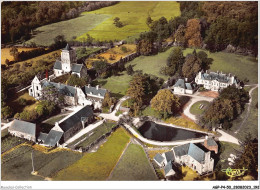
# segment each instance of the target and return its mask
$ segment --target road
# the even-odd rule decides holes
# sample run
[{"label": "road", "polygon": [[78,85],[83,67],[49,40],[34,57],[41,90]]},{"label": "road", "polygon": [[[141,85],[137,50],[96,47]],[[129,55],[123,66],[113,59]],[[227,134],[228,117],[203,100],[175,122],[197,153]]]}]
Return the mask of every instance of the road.
[{"label": "road", "polygon": [[221,135],[218,139],[220,140],[218,141],[230,142],[231,143],[238,144],[239,146],[239,142],[238,139],[221,130],[217,129],[219,130],[215,130],[221,134]]},{"label": "road", "polygon": [[236,134],[240,131],[243,126],[245,122],[248,118],[250,112],[252,100],[252,93],[258,86],[258,84],[254,85],[247,85],[250,86],[254,86],[253,88],[249,90],[249,97],[250,97],[247,109],[247,112],[245,117],[238,128],[234,133]]}]

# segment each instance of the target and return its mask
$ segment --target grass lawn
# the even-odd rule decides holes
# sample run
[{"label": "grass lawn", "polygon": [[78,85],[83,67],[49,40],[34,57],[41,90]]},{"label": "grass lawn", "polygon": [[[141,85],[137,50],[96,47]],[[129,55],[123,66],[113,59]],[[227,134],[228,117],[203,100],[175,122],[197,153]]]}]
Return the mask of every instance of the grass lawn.
[{"label": "grass lawn", "polygon": [[35,31],[37,34],[33,38],[26,42],[27,43],[34,42],[38,45],[43,45],[47,46],[52,44],[55,41],[53,39],[58,35],[64,35],[65,39],[67,40],[71,40],[73,36],[78,36],[82,35],[96,26],[101,23],[106,19],[110,17],[109,15],[103,14],[98,14],[92,13],[94,14],[83,14],[76,18],[47,25],[36,28]]},{"label": "grass lawn", "polygon": [[[10,55],[10,49],[12,48],[1,48],[1,64],[5,64],[5,60],[8,59],[9,61],[13,61],[13,57],[14,56]],[[17,47],[19,53],[20,52],[25,51],[29,51],[34,49],[38,49],[36,48],[27,48]]]},{"label": "grass lawn", "polygon": [[122,72],[119,76],[112,76],[106,79],[99,79],[95,80],[93,85],[99,85],[108,90],[111,92],[112,96],[119,98],[124,96],[125,95],[127,90],[129,86],[129,83],[132,77],[132,76],[126,74],[126,72]]},{"label": "grass lawn", "polygon": [[[199,115],[203,113],[206,108],[209,104],[209,102],[207,101],[199,101],[195,103],[191,106],[190,111],[193,115]],[[203,106],[203,107],[201,110],[200,107],[202,104]]]},{"label": "grass lawn", "polygon": [[[209,51],[205,51],[208,55],[209,57],[213,59],[213,63],[210,67],[211,72],[212,71],[222,71],[225,73],[232,73],[232,74],[237,76],[240,80],[244,80],[245,78],[249,79],[249,84],[253,84],[258,82],[258,63],[256,59],[255,61],[255,58],[248,56],[237,55],[232,53],[226,53],[222,52],[210,53]],[[192,53],[193,49],[189,48],[188,48],[184,50],[184,55],[185,57],[188,53]],[[196,52],[201,51],[199,48]]]},{"label": "grass lawn", "polygon": [[74,145],[78,142],[85,138],[86,138],[85,140],[75,146],[77,147],[75,148],[86,147],[99,138],[103,135],[111,130],[116,124],[115,122],[106,122],[104,123],[98,127],[86,134],[85,134],[78,139],[77,139],[68,145],[74,146],[72,145]]},{"label": "grass lawn", "polygon": [[181,173],[182,171],[183,179],[181,180],[186,181],[192,181],[196,178],[200,176],[194,171],[187,166],[184,167],[183,165],[181,168]]},{"label": "grass lawn", "polygon": [[169,79],[167,78],[169,77],[161,74],[160,73],[160,69],[165,66],[166,66],[167,60],[167,59],[172,51],[173,48],[171,48],[166,51],[161,53],[156,54],[158,55],[148,56],[140,56],[129,62],[125,65],[127,66],[131,64],[132,65],[134,70],[143,70],[144,73],[155,75],[155,76],[163,78],[165,80]]},{"label": "grass lawn", "polygon": [[[46,154],[40,151],[35,150],[30,146],[22,146],[16,149],[15,149],[9,153],[2,156],[1,164],[2,180],[44,180],[45,177],[50,177],[57,172],[62,169],[67,167],[76,161],[81,158],[81,154],[66,150],[60,151],[54,153]],[[34,165],[35,169],[41,177],[31,175],[32,167],[31,154],[33,151]]]},{"label": "grass lawn", "polygon": [[245,108],[245,109],[241,115],[235,120],[231,123],[233,124],[230,131],[232,134],[233,135],[237,137],[238,139],[243,140],[247,134],[248,133],[250,133],[254,139],[258,137],[258,108],[257,110],[256,105],[258,102],[258,88],[256,88],[252,93],[252,101],[250,107],[251,107],[249,113],[248,118],[247,118],[239,132],[236,134],[234,133],[240,126],[242,122],[246,116],[248,107],[250,105],[246,105]]},{"label": "grass lawn", "polygon": [[[5,135],[1,137],[1,153],[5,152],[16,146],[25,142],[26,142],[26,140],[21,138],[15,137],[8,134],[8,131],[7,129],[4,133],[6,133],[7,132],[7,134],[5,134]],[[1,135],[3,135],[3,131],[1,131]]]},{"label": "grass lawn", "polygon": [[[158,19],[163,16],[168,19],[173,18],[180,15],[179,3],[175,2],[165,1],[160,2],[158,1],[150,1],[144,2],[138,1],[134,2],[127,1],[123,2],[119,2],[118,4],[100,9],[94,11],[82,13],[87,15],[91,14],[102,15],[106,15],[110,17],[89,31],[86,30],[87,33],[77,38],[80,39],[88,34],[96,39],[103,40],[112,40],[117,39],[119,40],[131,38],[131,36],[135,36],[139,33],[150,30],[146,24],[146,20],[149,14],[153,20]],[[116,27],[113,23],[115,17],[119,17],[124,26],[120,28]]]},{"label": "grass lawn", "polygon": [[112,173],[111,179],[109,180],[157,180],[156,176],[152,170],[154,169],[151,167],[144,151],[140,145],[132,144],[130,144],[123,155],[115,168]]},{"label": "grass lawn", "polygon": [[85,154],[81,159],[72,165],[67,168],[60,171],[54,178],[54,180],[106,180],[113,169],[126,146],[130,139],[127,133],[123,128],[119,128],[108,138],[107,142],[102,145],[97,151],[97,152]]},{"label": "grass lawn", "polygon": [[147,107],[143,110],[142,111],[142,115],[145,116],[151,116],[156,118],[160,118],[160,116],[159,112],[155,110],[149,106]]}]

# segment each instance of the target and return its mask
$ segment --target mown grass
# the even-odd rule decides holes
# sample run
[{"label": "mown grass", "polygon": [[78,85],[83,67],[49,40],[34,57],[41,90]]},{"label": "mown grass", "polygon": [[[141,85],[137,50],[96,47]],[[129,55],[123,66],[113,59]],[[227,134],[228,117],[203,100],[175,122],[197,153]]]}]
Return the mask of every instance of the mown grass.
[{"label": "mown grass", "polygon": [[81,159],[72,165],[65,169],[60,171],[54,178],[54,180],[73,180],[71,181],[78,180],[106,180],[116,164],[119,158],[126,146],[130,139],[125,130],[121,128],[119,128],[108,138],[107,142],[102,145],[97,151],[97,152],[85,154]]},{"label": "mown grass", "polygon": [[[6,133],[3,137],[1,137],[1,153],[5,152],[16,146],[25,142],[26,142],[26,140],[21,138],[15,137],[8,134],[8,130],[6,128],[6,131],[4,131],[5,134],[7,131],[7,135]],[[3,131],[1,131],[1,135],[2,133]]]},{"label": "mown grass", "polygon": [[[81,158],[81,154],[66,150],[48,154],[46,154],[40,151],[35,150],[30,146],[22,146],[3,156],[2,155],[1,166],[2,180],[11,180],[15,181],[20,180],[43,180],[47,177],[50,177],[57,172],[62,169],[67,167],[76,161]],[[32,166],[31,153],[33,152],[34,165],[35,169],[41,177],[32,175]]]},{"label": "mown grass", "polygon": [[144,180],[142,181],[149,180],[157,180],[157,178],[152,170],[154,169],[151,167],[147,158],[144,151],[140,145],[132,144],[130,144],[121,158],[117,165],[114,169],[110,180],[120,180],[118,181],[125,180]]},{"label": "mown grass", "polygon": [[112,96],[119,98],[124,96],[125,95],[128,88],[129,87],[129,83],[132,77],[132,76],[126,74],[126,72],[123,72],[118,75],[120,76],[112,76],[106,79],[99,79],[95,80],[93,85],[99,85],[106,89],[108,89],[112,94]]},{"label": "mown grass", "polygon": [[[195,103],[191,106],[190,110],[190,114],[191,113],[194,115],[199,115],[203,113],[207,105],[209,105],[209,102],[207,101],[199,101]],[[203,107],[201,110],[200,107],[202,104],[203,106]]]},{"label": "mown grass", "polygon": [[[237,76],[240,80],[244,80],[246,78],[248,79],[250,84],[252,84],[257,83],[258,79],[258,62],[254,57],[246,56],[239,55],[231,53],[219,52],[211,53],[208,51],[203,50],[205,52],[207,53],[209,57],[213,59],[213,63],[214,64],[210,65],[210,70],[213,71],[221,71],[224,73],[232,73],[232,74]],[[188,48],[184,50],[185,57],[188,53],[192,53],[194,49]],[[197,49],[197,52],[202,50]]]},{"label": "mown grass", "polygon": [[[93,11],[82,13],[86,15],[90,14],[103,15],[107,15],[110,17],[89,31],[86,31],[87,33],[78,37],[79,40],[86,36],[88,34],[96,39],[103,40],[112,40],[117,39],[119,40],[131,38],[131,36],[135,36],[140,33],[146,31],[150,31],[146,23],[146,18],[150,15],[153,20],[158,19],[163,16],[168,19],[173,18],[180,15],[179,3],[175,2],[167,1],[158,2],[160,1],[148,1],[144,2],[140,1],[125,1],[123,2],[119,2],[118,4]],[[124,26],[120,28],[116,27],[113,23],[115,17],[119,17]]]},{"label": "mown grass", "polygon": [[74,36],[76,37],[82,35],[96,26],[101,23],[106,19],[110,17],[109,15],[102,14],[98,14],[92,13],[94,14],[84,14],[79,16],[79,17],[72,19],[51,24],[39,27],[35,29],[36,34],[33,38],[26,42],[27,43],[35,42],[38,45],[43,45],[48,46],[55,42],[54,41],[53,39],[58,35],[64,35],[64,36],[66,40],[71,40]]}]

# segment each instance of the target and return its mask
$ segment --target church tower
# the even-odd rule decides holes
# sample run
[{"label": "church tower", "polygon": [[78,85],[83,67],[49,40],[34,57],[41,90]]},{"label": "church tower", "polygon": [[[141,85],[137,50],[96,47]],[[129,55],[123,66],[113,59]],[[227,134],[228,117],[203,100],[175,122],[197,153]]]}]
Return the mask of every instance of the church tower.
[{"label": "church tower", "polygon": [[61,56],[62,70],[65,72],[70,72],[72,68],[72,63],[76,63],[76,54],[74,50],[68,45],[70,44],[67,44],[65,48],[62,51]]}]

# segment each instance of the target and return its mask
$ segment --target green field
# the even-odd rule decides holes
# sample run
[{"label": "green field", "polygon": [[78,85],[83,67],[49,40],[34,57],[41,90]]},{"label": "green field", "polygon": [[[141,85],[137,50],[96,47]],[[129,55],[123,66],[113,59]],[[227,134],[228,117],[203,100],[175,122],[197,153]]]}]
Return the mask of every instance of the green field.
[{"label": "green field", "polygon": [[115,168],[112,173],[112,175],[110,180],[126,180],[124,181],[131,180],[157,180],[157,178],[153,171],[146,156],[144,151],[140,145],[132,144],[130,144],[124,154]]},{"label": "green field", "polygon": [[113,76],[106,79],[99,79],[95,80],[93,85],[98,85],[102,86],[102,87],[107,89],[111,92],[112,96],[119,98],[125,95],[129,85],[130,79],[131,81],[132,76],[127,75],[126,72],[122,72],[119,76]]},{"label": "green field", "polygon": [[[89,31],[86,30],[86,34],[80,36],[78,39],[80,39],[88,34],[96,39],[103,40],[112,40],[116,39],[120,40],[124,39],[131,38],[131,36],[137,36],[137,34],[149,30],[148,26],[146,24],[146,18],[150,15],[153,20],[158,19],[163,16],[168,19],[173,18],[180,15],[179,3],[175,2],[167,1],[160,1],[162,2],[154,1],[133,1],[129,2],[125,1],[123,2],[119,2],[118,4],[93,11],[82,13],[87,15],[89,14],[106,15],[110,17]],[[120,28],[116,27],[113,23],[113,19],[116,17],[119,17],[124,26]]]},{"label": "green field", "polygon": [[[249,84],[254,84],[258,82],[258,64],[257,59],[256,61],[254,57],[238,55],[237,54],[221,52],[211,53],[208,51],[204,51],[209,55],[207,56],[213,59],[213,63],[210,67],[211,72],[212,71],[221,71],[225,73],[232,73],[232,74],[237,76],[239,80],[244,80],[245,78],[249,79]],[[189,48],[188,48],[184,50],[184,56],[185,56],[189,53],[193,53],[193,49]],[[201,51],[199,48],[196,52]]]},{"label": "green field", "polygon": [[[199,101],[195,103],[191,106],[190,110],[190,114],[191,113],[194,115],[198,115],[202,114],[205,109],[208,104],[209,106],[209,102],[207,101]],[[201,109],[200,108],[201,105],[205,106]]]},{"label": "green field", "polygon": [[[81,158],[81,154],[70,151],[61,151],[53,153],[48,154],[38,151],[34,150],[31,146],[22,146],[18,148],[3,156],[1,160],[1,172],[2,180],[11,180],[15,181],[20,180],[43,180],[47,177],[50,177],[57,172],[62,169],[67,167],[76,161]],[[31,155],[32,151],[33,153],[35,171],[37,171],[39,176],[35,176],[31,174],[32,170],[32,166]]]},{"label": "green field", "polygon": [[65,169],[59,172],[54,179],[55,180],[106,180],[113,169],[126,146],[130,139],[130,138],[124,129],[119,128],[108,138],[107,142],[102,145],[97,151],[97,152],[85,154],[81,159],[72,165]]},{"label": "green field", "polygon": [[78,36],[82,35],[96,26],[101,23],[106,19],[110,17],[109,15],[101,14],[85,14],[76,18],[51,24],[39,27],[35,29],[36,34],[33,38],[26,42],[27,43],[34,42],[38,45],[43,45],[47,46],[55,42],[52,40],[58,35],[64,35],[65,39],[67,40],[71,40],[73,36]]}]

